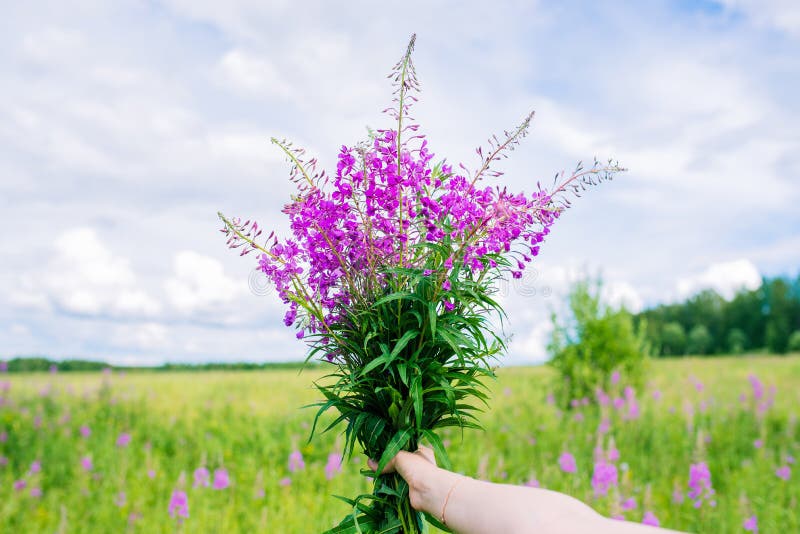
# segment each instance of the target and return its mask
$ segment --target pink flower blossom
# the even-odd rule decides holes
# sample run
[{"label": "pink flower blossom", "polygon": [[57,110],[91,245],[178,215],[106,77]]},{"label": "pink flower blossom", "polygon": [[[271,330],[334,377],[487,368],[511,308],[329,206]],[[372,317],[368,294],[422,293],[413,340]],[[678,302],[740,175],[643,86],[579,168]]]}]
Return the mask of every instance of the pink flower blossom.
[{"label": "pink flower blossom", "polygon": [[82,468],[86,471],[92,471],[93,467],[93,463],[91,457],[89,456],[85,456],[81,458],[80,463]]},{"label": "pink flower blossom", "polygon": [[642,524],[658,527],[661,525],[658,519],[652,511],[645,511],[642,521]]},{"label": "pink flower blossom", "polygon": [[294,472],[305,468],[305,463],[302,454],[299,450],[295,450],[289,455],[288,464],[288,468],[290,472]]},{"label": "pink flower blossom", "polygon": [[90,427],[86,425],[82,425],[80,428],[80,433],[82,437],[87,438],[91,435],[91,431]]},{"label": "pink flower blossom", "polygon": [[8,433],[7,431],[4,431],[0,432],[0,442],[4,443],[7,442],[8,438]]},{"label": "pink flower blossom", "polygon": [[30,467],[29,472],[32,474],[39,473],[41,470],[41,462],[38,460],[34,460],[36,461],[33,461]]},{"label": "pink flower blossom", "polygon": [[335,453],[331,453],[328,457],[327,463],[325,467],[325,475],[328,480],[333,479],[336,474],[342,472],[342,459],[341,454]]},{"label": "pink flower blossom", "polygon": [[790,479],[791,474],[791,470],[789,466],[785,465],[778,468],[775,472],[776,476],[786,481]]},{"label": "pink flower blossom", "polygon": [[620,505],[622,511],[629,511],[634,509],[638,506],[637,505],[635,498],[631,497],[629,497],[621,502]]},{"label": "pink flower blossom", "polygon": [[126,497],[126,493],[123,491],[121,491],[116,494],[114,501],[114,504],[119,507],[121,507],[125,506],[127,500]]},{"label": "pink flower blossom", "polygon": [[21,480],[16,480],[13,485],[13,487],[16,491],[20,491],[24,489],[27,485],[27,482],[23,479],[19,479]]},{"label": "pink flower blossom", "polygon": [[618,481],[618,474],[616,466],[613,464],[600,460],[594,464],[594,470],[591,482],[596,497],[605,496],[610,488],[617,485]]},{"label": "pink flower blossom", "polygon": [[188,498],[185,492],[177,490],[174,490],[171,496],[168,509],[169,515],[172,517],[179,517],[189,518]]},{"label": "pink flower blossom", "polygon": [[147,475],[150,479],[154,479],[156,476],[156,471],[152,469],[150,469],[147,471]]},{"label": "pink flower blossom", "polygon": [[703,504],[704,500],[709,502],[710,506],[715,506],[715,501],[710,500],[715,492],[712,486],[710,470],[705,462],[690,465],[690,473],[688,485],[690,489],[687,496],[694,501],[694,505],[697,509]]},{"label": "pink flower blossom", "polygon": [[540,487],[540,483],[536,478],[532,477],[529,480],[524,483],[524,486],[529,487],[538,488]]},{"label": "pink flower blossom", "polygon": [[610,380],[612,385],[616,385],[620,382],[621,376],[620,372],[616,369],[612,374]]},{"label": "pink flower blossom", "polygon": [[219,468],[214,471],[214,478],[212,486],[212,489],[219,490],[225,489],[229,487],[230,483],[229,476],[227,470],[223,468]]},{"label": "pink flower blossom", "polygon": [[758,528],[757,519],[756,515],[752,515],[744,520],[743,525],[744,530],[751,532],[756,533],[758,532]]},{"label": "pink flower blossom", "polygon": [[753,444],[756,449],[761,449],[763,446],[763,440],[759,439],[756,439]]},{"label": "pink flower blossom", "polygon": [[570,473],[575,473],[577,470],[576,462],[574,456],[568,452],[563,452],[559,458],[558,462],[560,467],[563,472]]},{"label": "pink flower blossom", "polygon": [[195,488],[200,487],[210,487],[210,474],[207,468],[202,465],[195,470],[193,475],[194,479],[194,483],[193,485]]},{"label": "pink flower blossom", "polygon": [[126,447],[131,441],[131,435],[132,434],[123,432],[119,435],[115,444],[119,447]]},{"label": "pink flower blossom", "polygon": [[284,487],[290,486],[291,484],[291,478],[287,477],[283,477],[285,478],[280,479],[279,484]]},{"label": "pink flower blossom", "polygon": [[35,498],[39,498],[41,497],[43,493],[41,488],[37,487],[32,487],[29,493],[31,497]]}]

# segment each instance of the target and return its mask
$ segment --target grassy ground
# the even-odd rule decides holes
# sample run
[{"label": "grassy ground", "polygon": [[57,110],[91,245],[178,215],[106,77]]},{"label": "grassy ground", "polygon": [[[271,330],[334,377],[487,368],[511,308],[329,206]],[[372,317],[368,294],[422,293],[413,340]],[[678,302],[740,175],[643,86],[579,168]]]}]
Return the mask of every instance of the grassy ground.
[{"label": "grassy ground", "polygon": [[[358,472],[365,459],[353,459],[329,480],[324,474],[329,455],[340,449],[341,440],[331,433],[306,443],[313,411],[298,408],[319,398],[310,385],[319,372],[269,371],[249,372],[86,374],[40,374],[0,376],[0,465],[0,510],[0,530],[7,532],[315,532],[331,526],[347,513],[347,507],[330,494],[354,496],[370,489]],[[647,510],[653,512],[663,526],[702,532],[740,532],[745,518],[756,514],[761,532],[800,532],[800,466],[791,462],[800,456],[800,356],[786,357],[687,359],[654,362],[646,391],[637,392],[638,417],[628,417],[630,405],[561,413],[546,400],[554,378],[548,368],[502,369],[493,385],[493,410],[483,415],[486,432],[468,431],[447,436],[454,468],[469,475],[518,485],[535,479],[544,487],[575,495],[605,514],[622,514],[629,520],[640,521]],[[603,497],[595,497],[592,487],[593,452],[598,443],[607,451],[612,439],[619,452],[619,484]],[[706,460],[713,478],[715,507],[708,502],[696,509],[687,495],[690,464]],[[193,471],[200,466],[227,469],[231,486],[219,490],[193,486]],[[188,494],[190,518],[178,525],[168,514],[169,496],[178,487]],[[564,473],[557,460],[566,451],[576,457],[577,473]],[[297,448],[303,454],[305,468],[290,473],[287,456]],[[753,374],[765,385],[762,400],[754,400],[749,375]],[[789,481],[775,475],[779,467],[790,467]],[[774,403],[759,410],[757,405],[768,400],[774,385]],[[624,511],[620,503],[633,497],[635,508]],[[598,424],[607,417],[609,432],[598,433]],[[92,459],[90,472],[80,465],[84,457]],[[128,445],[117,444],[121,434],[130,434]],[[81,436],[82,425],[92,430],[88,437]],[[27,484],[20,490],[13,489],[20,480]],[[30,467],[38,460],[40,472]]]}]

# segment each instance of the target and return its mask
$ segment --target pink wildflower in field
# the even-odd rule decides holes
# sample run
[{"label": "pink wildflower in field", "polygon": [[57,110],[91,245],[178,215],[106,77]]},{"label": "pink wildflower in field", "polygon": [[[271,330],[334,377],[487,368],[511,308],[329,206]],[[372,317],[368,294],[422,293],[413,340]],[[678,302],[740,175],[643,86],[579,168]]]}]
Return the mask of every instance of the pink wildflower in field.
[{"label": "pink wildflower in field", "polygon": [[176,490],[172,494],[170,500],[168,509],[170,517],[182,517],[189,518],[188,498],[185,492]]},{"label": "pink wildflower in field", "polygon": [[116,444],[119,447],[125,447],[130,444],[131,439],[131,435],[130,433],[122,432],[117,439]]},{"label": "pink wildflower in field", "polygon": [[0,467],[6,466],[7,465],[9,460],[8,459],[7,457],[0,455]]},{"label": "pink wildflower in field", "polygon": [[597,388],[595,392],[595,396],[598,404],[601,406],[608,406],[610,402],[610,398],[601,388]]},{"label": "pink wildflower in field", "polygon": [[203,466],[196,468],[193,475],[194,477],[194,483],[193,485],[195,488],[200,487],[210,487],[210,474],[207,468]]},{"label": "pink wildflower in field", "polygon": [[744,520],[743,525],[744,530],[750,532],[757,533],[758,531],[757,516],[753,515]]},{"label": "pink wildflower in field", "polygon": [[35,498],[39,498],[41,497],[43,493],[41,488],[37,487],[32,487],[29,493],[31,497]]},{"label": "pink wildflower in field", "polygon": [[121,507],[125,506],[126,502],[126,493],[123,491],[121,491],[115,496],[114,503],[116,506]]},{"label": "pink wildflower in field", "polygon": [[341,454],[331,453],[328,457],[327,463],[325,467],[325,474],[327,479],[329,480],[333,479],[336,474],[342,472],[342,459]]},{"label": "pink wildflower in field", "polygon": [[29,470],[31,474],[39,473],[41,470],[41,463],[38,459],[31,463],[30,470]]},{"label": "pink wildflower in field", "polygon": [[[690,489],[687,496],[694,501],[694,507],[698,508],[702,505],[704,500],[709,500],[715,492],[712,486],[710,470],[705,462],[690,465],[690,472],[688,485]],[[712,506],[716,505],[714,500],[708,502]]]},{"label": "pink wildflower in field", "polygon": [[618,481],[618,474],[616,466],[613,464],[600,460],[594,464],[594,470],[591,482],[596,497],[605,496],[610,488],[617,485]]},{"label": "pink wildflower in field", "polygon": [[621,378],[621,375],[619,371],[614,371],[611,376],[611,385],[615,385],[619,383]]},{"label": "pink wildflower in field", "polygon": [[49,371],[51,374],[55,374],[58,372],[58,368],[57,365],[53,364],[52,364],[49,369]]},{"label": "pink wildflower in field", "polygon": [[4,373],[8,371],[8,363],[5,361],[0,361],[0,373]]},{"label": "pink wildflower in field", "polygon": [[631,497],[629,497],[621,502],[620,505],[622,511],[629,511],[634,509],[638,506],[637,505],[635,498]]},{"label": "pink wildflower in field", "polygon": [[539,482],[536,478],[532,477],[529,480],[524,483],[524,486],[529,487],[537,488],[541,487]]},{"label": "pink wildflower in field", "polygon": [[790,464],[794,464],[795,462],[795,458],[791,455],[787,454],[785,457],[787,463]]},{"label": "pink wildflower in field", "polygon": [[785,465],[778,468],[775,472],[776,476],[786,481],[790,479],[791,474],[791,470],[789,466]]},{"label": "pink wildflower in field", "polygon": [[610,462],[615,462],[619,460],[620,456],[619,450],[617,449],[613,440],[612,439],[607,452],[607,460]]},{"label": "pink wildflower in field", "polygon": [[156,471],[152,469],[147,470],[147,474],[150,479],[154,479],[156,476]]},{"label": "pink wildflower in field", "polygon": [[86,425],[82,425],[80,428],[80,433],[82,437],[87,438],[91,435],[91,431],[90,427]]},{"label": "pink wildflower in field", "polygon": [[627,386],[624,391],[625,397],[627,404],[627,412],[624,418],[631,419],[638,419],[640,414],[638,402],[635,395],[635,390],[631,386]]},{"label": "pink wildflower in field", "polygon": [[559,458],[558,462],[561,470],[567,473],[575,473],[577,470],[576,462],[574,456],[568,452],[564,452]]},{"label": "pink wildflower in field", "polygon": [[573,420],[577,422],[583,422],[585,418],[584,414],[581,412],[575,412],[573,416]]},{"label": "pink wildflower in field", "polygon": [[8,433],[7,431],[3,431],[1,432],[0,433],[0,442],[7,442],[8,438]]},{"label": "pink wildflower in field", "polygon": [[763,446],[763,440],[759,439],[756,439],[753,444],[756,449],[761,449]]},{"label": "pink wildflower in field", "polygon": [[613,400],[613,407],[615,410],[619,410],[623,408],[625,405],[625,399],[621,397],[615,397]]},{"label": "pink wildflower in field", "polygon": [[657,389],[652,392],[652,396],[653,400],[657,401],[661,400],[662,396],[662,392],[659,390]]},{"label": "pink wildflower in field", "polygon": [[551,392],[547,394],[546,399],[546,403],[549,405],[554,405],[555,403],[555,398],[553,393]]},{"label": "pink wildflower in field", "polygon": [[288,468],[290,472],[294,472],[305,468],[305,463],[302,454],[299,450],[295,450],[289,455],[288,464]]},{"label": "pink wildflower in field", "polygon": [[13,487],[16,491],[20,491],[24,489],[27,485],[26,481],[22,479],[21,479],[14,482]]},{"label": "pink wildflower in field", "polygon": [[625,519],[624,515],[620,514],[615,514],[611,516],[611,518],[612,520],[625,521]]},{"label": "pink wildflower in field", "polygon": [[597,433],[601,435],[608,433],[610,429],[610,419],[608,418],[603,418],[599,424],[598,426]]},{"label": "pink wildflower in field", "polygon": [[284,487],[292,485],[291,484],[291,478],[287,477],[283,477],[285,478],[280,479],[279,484]]},{"label": "pink wildflower in field", "polygon": [[212,488],[216,490],[220,490],[228,488],[230,484],[229,475],[226,469],[223,468],[219,468],[214,471],[214,478]]},{"label": "pink wildflower in field", "polygon": [[755,374],[750,374],[748,378],[751,385],[752,391],[752,398],[756,401],[760,400],[764,394],[764,388],[762,383]]},{"label": "pink wildflower in field", "polygon": [[42,416],[37,414],[34,418],[33,423],[33,427],[37,429],[42,427]]},{"label": "pink wildflower in field", "polygon": [[673,492],[673,501],[675,504],[679,504],[683,503],[684,499],[684,495],[682,491],[680,489],[676,488]]},{"label": "pink wildflower in field", "polygon": [[92,470],[93,468],[93,463],[91,457],[87,456],[85,456],[81,458],[80,463],[82,468],[87,472]]},{"label": "pink wildflower in field", "polygon": [[645,511],[642,521],[642,524],[658,527],[660,526],[660,522],[652,511]]}]

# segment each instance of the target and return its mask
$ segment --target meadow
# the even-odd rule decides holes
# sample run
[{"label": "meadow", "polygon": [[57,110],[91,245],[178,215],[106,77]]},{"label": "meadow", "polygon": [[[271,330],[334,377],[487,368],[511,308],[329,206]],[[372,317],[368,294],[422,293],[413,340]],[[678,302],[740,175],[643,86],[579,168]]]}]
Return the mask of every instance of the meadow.
[{"label": "meadow", "polygon": [[[0,532],[201,532],[319,532],[338,522],[349,510],[331,494],[350,496],[370,491],[369,483],[358,471],[366,465],[363,455],[338,465],[342,439],[334,431],[307,441],[314,410],[300,408],[319,399],[311,383],[322,376],[322,370],[240,372],[37,373],[0,375]],[[491,383],[492,408],[481,416],[486,431],[453,431],[444,436],[455,469],[468,475],[503,483],[537,485],[575,495],[602,513],[640,522],[648,513],[664,526],[695,532],[742,532],[747,519],[756,516],[759,532],[800,532],[800,469],[794,461],[800,456],[800,356],[782,357],[686,358],[651,362],[646,389],[625,392],[624,380],[600,402],[562,412],[548,398],[556,376],[546,367],[498,369],[498,379]],[[592,482],[597,454],[616,466],[617,480],[602,491]],[[702,484],[703,495],[690,495],[690,465],[704,462],[708,466],[713,494]],[[169,504],[174,490],[186,491],[189,518],[170,517]]]}]

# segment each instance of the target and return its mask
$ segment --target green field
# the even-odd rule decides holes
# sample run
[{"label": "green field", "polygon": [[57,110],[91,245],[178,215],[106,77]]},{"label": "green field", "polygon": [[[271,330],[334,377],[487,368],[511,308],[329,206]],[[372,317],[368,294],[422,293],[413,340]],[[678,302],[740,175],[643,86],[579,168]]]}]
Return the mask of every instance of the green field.
[{"label": "green field", "polygon": [[[341,438],[331,432],[306,443],[314,411],[299,407],[319,399],[311,384],[320,371],[208,372],[143,372],[120,374],[25,374],[0,376],[2,403],[0,415],[0,497],[0,529],[4,532],[315,532],[331,526],[347,513],[347,507],[330,494],[353,496],[370,488],[359,472],[366,459],[354,458],[329,480],[325,475],[326,462],[341,446]],[[641,521],[644,511],[652,511],[664,526],[699,532],[741,532],[744,518],[756,514],[761,532],[800,532],[800,467],[792,462],[800,456],[800,356],[685,359],[653,362],[646,391],[637,392],[640,416],[626,419],[627,409],[604,408],[604,416],[592,406],[564,414],[545,401],[555,378],[547,367],[501,369],[494,384],[492,410],[481,417],[487,431],[453,432],[446,436],[455,469],[476,477],[517,485],[535,478],[544,487],[570,493],[608,515],[621,513],[620,502],[633,496],[636,506],[623,514],[628,520]],[[619,451],[619,487],[596,499],[591,485],[594,449],[598,442],[598,423],[607,415],[611,428],[602,440],[604,448],[612,436]],[[674,493],[687,494],[690,463],[708,461],[717,505],[674,502]],[[231,485],[224,489],[193,487],[193,471],[201,466],[227,469]],[[180,524],[167,514],[171,492],[178,487],[187,491],[190,517]],[[774,404],[758,408],[748,376],[753,374],[765,385],[761,403],[768,402],[774,385]],[[557,458],[567,450],[578,461],[576,474],[561,472]],[[290,474],[287,459],[295,448],[302,452],[306,467]],[[789,466],[789,481],[776,476],[776,468]],[[121,434],[130,433],[130,443],[121,447],[117,442]],[[91,471],[81,466],[81,458],[91,457]],[[88,426],[92,434],[82,437],[80,427]],[[34,461],[40,462],[41,471],[31,473]]]}]

